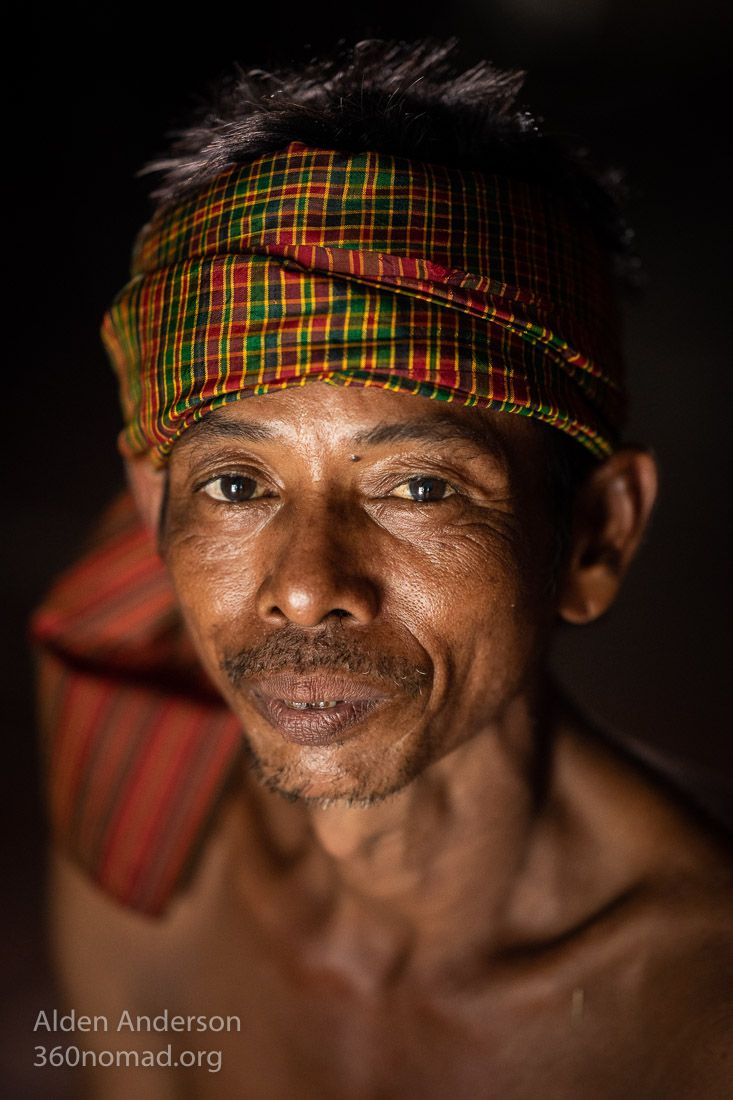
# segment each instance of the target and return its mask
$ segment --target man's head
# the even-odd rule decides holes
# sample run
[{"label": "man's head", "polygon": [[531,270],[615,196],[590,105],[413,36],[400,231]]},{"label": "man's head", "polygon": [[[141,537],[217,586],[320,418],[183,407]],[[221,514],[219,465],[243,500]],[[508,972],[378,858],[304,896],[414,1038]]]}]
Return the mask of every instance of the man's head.
[{"label": "man's head", "polygon": [[163,207],[138,248],[138,274],[115,308],[106,336],[126,383],[126,457],[136,498],[151,529],[160,526],[160,546],[203,663],[239,718],[264,781],[280,790],[314,799],[383,797],[468,738],[503,729],[537,700],[549,635],[556,618],[585,623],[607,610],[641,536],[655,496],[654,466],[648,454],[616,445],[622,404],[606,266],[619,239],[617,216],[606,192],[513,106],[518,81],[485,67],[451,74],[447,49],[386,48],[370,43],[343,65],[313,66],[299,73],[238,77],[215,111],[179,138],[159,193]]}]

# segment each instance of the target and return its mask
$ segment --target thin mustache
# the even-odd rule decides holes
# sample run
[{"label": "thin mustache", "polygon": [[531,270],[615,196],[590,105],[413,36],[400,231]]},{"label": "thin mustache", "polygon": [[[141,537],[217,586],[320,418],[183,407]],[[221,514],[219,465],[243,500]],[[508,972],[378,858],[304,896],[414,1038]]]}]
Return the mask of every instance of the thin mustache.
[{"label": "thin mustache", "polygon": [[296,631],[284,629],[260,644],[241,651],[225,654],[220,662],[220,668],[234,688],[239,688],[243,680],[284,670],[300,674],[326,669],[330,671],[348,672],[392,684],[400,690],[414,696],[420,695],[429,673],[424,669],[397,655],[370,655],[342,636],[327,634],[308,636]]}]

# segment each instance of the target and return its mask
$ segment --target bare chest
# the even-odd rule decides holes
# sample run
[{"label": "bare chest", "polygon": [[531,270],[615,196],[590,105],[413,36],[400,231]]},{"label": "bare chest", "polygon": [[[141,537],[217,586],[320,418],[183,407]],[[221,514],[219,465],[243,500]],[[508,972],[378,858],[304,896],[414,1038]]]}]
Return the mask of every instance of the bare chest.
[{"label": "bare chest", "polygon": [[[447,982],[438,990],[399,980],[377,992],[364,992],[333,973],[306,973],[294,958],[279,955],[253,937],[224,935],[221,928],[184,961],[178,958],[178,975],[169,975],[167,1002],[175,1011],[202,1023],[181,1034],[167,1034],[178,1069],[180,1095],[195,1097],[290,1098],[328,1100],[388,1100],[392,1098],[518,1100],[573,1100],[586,1095],[602,1100],[627,1097],[630,1082],[635,1082],[639,1098],[662,1096],[654,1087],[654,1027],[638,965],[616,968],[612,978],[604,967],[557,965],[509,967],[470,986]],[[186,1065],[181,1052],[201,1050],[197,1065]]]}]

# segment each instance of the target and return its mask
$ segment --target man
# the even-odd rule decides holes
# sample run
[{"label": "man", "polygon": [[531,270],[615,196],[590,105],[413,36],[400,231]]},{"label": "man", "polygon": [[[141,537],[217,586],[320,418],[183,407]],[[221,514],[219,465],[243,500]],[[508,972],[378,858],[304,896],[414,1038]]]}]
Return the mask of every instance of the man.
[{"label": "man", "polygon": [[133,496],[114,505],[90,554],[59,586],[37,617],[56,853],[52,920],[60,976],[94,1095],[293,1097],[730,1097],[731,873],[723,838],[653,776],[603,738],[558,695],[545,666],[556,622],[589,624],[612,605],[655,502],[655,465],[645,449],[620,444],[624,400],[609,262],[623,234],[608,193],[570,156],[562,155],[513,104],[518,82],[483,65],[461,74],[447,48],[370,44],[340,63],[236,80],[213,111],[180,136],[163,169],[159,208],[137,243],[132,277],[105,317],[104,337],[120,379],[125,427],[120,440]]}]

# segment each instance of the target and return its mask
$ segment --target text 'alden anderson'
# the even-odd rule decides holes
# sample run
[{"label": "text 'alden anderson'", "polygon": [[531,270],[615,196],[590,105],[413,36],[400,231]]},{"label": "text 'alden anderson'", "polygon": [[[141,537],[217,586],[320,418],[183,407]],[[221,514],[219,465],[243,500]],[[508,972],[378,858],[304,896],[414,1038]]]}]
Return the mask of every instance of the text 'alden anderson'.
[{"label": "text 'alden anderson'", "polygon": [[65,1013],[54,1009],[49,1012],[42,1010],[38,1012],[34,1025],[33,1031],[62,1032],[130,1032],[134,1033],[157,1032],[241,1032],[241,1017],[234,1015],[185,1015],[173,1014],[167,1009],[156,1015],[133,1015],[127,1010],[123,1010],[118,1017],[110,1019],[107,1015],[88,1015],[79,1013],[73,1009]]}]

